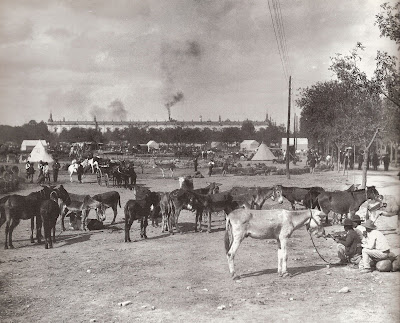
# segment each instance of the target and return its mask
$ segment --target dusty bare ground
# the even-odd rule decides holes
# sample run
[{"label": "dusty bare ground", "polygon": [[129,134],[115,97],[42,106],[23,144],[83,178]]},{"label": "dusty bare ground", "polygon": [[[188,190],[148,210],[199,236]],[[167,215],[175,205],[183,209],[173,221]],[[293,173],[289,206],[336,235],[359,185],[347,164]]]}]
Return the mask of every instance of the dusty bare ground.
[{"label": "dusty bare ground", "polygon": [[[236,257],[236,270],[243,277],[237,283],[230,278],[223,244],[225,225],[223,215],[213,215],[212,233],[194,233],[194,216],[185,210],[179,220],[184,233],[172,236],[161,233],[161,228],[148,227],[148,240],[139,239],[139,223],[134,223],[130,236],[138,241],[124,244],[123,221],[123,209],[118,209],[117,225],[110,226],[113,211],[107,210],[106,230],[89,232],[67,231],[60,234],[60,224],[57,222],[57,242],[53,249],[45,250],[44,245],[31,244],[29,240],[30,221],[22,221],[14,232],[15,250],[0,250],[0,318],[2,322],[126,322],[280,322],[284,321],[293,322],[400,322],[399,307],[400,273],[374,273],[361,275],[357,270],[340,267],[328,268],[318,256],[305,229],[296,230],[290,241],[288,267],[292,277],[280,278],[277,274],[277,249],[275,241],[245,239]],[[355,171],[348,177],[332,172],[294,176],[288,181],[285,176],[216,176],[211,179],[224,184],[221,188],[228,189],[235,185],[252,186],[256,185],[267,186],[279,183],[299,186],[320,185],[328,189],[341,189],[354,180],[359,181],[359,172]],[[159,173],[146,169],[147,174],[139,174],[139,182],[156,191],[169,191],[178,187],[178,179],[162,179]],[[399,182],[394,171],[385,174],[381,172],[369,172],[368,184],[374,184],[385,193],[399,194]],[[95,194],[112,189],[98,186],[93,175],[86,176],[84,184],[68,183],[66,174],[61,174],[61,181],[69,192]],[[399,254],[399,237],[395,232],[396,218],[378,218],[377,225],[386,235],[395,253]],[[332,240],[316,239],[317,248],[326,259],[336,262],[336,245]],[[116,189],[122,195],[122,207],[133,194],[130,190]],[[37,185],[31,184],[19,193],[24,195],[38,189]],[[209,178],[195,179],[195,187],[205,186]],[[326,228],[328,232],[343,230],[339,225]],[[344,295],[337,291],[346,286],[351,290]],[[120,307],[118,302],[131,301],[131,305]],[[4,225],[0,234],[0,241],[4,243]],[[176,177],[190,170],[177,170]],[[217,309],[223,305],[226,309]]]}]

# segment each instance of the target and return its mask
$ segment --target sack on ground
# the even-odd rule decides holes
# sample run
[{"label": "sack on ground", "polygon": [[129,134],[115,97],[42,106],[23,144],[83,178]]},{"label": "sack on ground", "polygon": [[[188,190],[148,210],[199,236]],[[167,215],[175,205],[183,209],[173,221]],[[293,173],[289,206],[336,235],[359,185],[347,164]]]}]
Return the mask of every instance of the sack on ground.
[{"label": "sack on ground", "polygon": [[102,222],[96,219],[90,219],[88,222],[87,226],[88,230],[92,231],[93,230],[99,230],[104,229],[104,226]]},{"label": "sack on ground", "polygon": [[384,260],[382,260],[376,263],[376,269],[381,272],[388,272],[392,270],[392,262],[388,259]]}]

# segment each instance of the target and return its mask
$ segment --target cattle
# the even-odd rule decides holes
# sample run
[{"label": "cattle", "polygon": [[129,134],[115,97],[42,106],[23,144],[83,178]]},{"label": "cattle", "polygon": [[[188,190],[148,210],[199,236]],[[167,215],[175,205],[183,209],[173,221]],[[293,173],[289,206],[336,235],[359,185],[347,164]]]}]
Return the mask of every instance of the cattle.
[{"label": "cattle", "polygon": [[158,203],[158,195],[153,192],[148,191],[150,192],[140,199],[128,200],[124,207],[125,223],[125,242],[131,242],[130,235],[130,229],[134,220],[140,221],[140,228],[141,232],[140,234],[141,238],[147,239],[146,229],[148,224],[148,219],[150,212],[151,206]]},{"label": "cattle", "polygon": [[78,215],[81,214],[82,216],[82,230],[87,230],[87,223],[86,223],[88,215],[91,209],[95,209],[97,218],[100,221],[104,221],[105,217],[104,216],[104,204],[94,199],[88,195],[79,195],[70,193],[71,202],[68,204],[62,202],[60,206],[61,212],[61,227],[62,231],[65,231],[64,220],[65,216],[70,212],[72,212]]},{"label": "cattle", "polygon": [[376,186],[371,186],[364,189],[359,190],[348,192],[350,191],[323,192],[319,195],[318,194],[317,200],[320,210],[322,210],[326,216],[326,223],[328,223],[328,215],[330,211],[343,215],[347,215],[350,214],[351,219],[355,213],[364,202],[369,199],[375,200],[377,199],[381,199],[381,197],[375,187]]},{"label": "cattle", "polygon": [[234,263],[234,257],[243,239],[249,236],[258,239],[276,239],[278,246],[278,275],[282,277],[290,276],[287,272],[287,243],[293,231],[305,225],[309,231],[318,231],[319,236],[325,236],[325,231],[321,224],[321,218],[322,212],[318,210],[303,210],[291,211],[282,209],[262,210],[236,209],[227,216],[225,236],[225,248],[227,256],[229,269],[231,275],[234,280],[240,277],[235,274]]},{"label": "cattle", "polygon": [[324,192],[324,189],[321,187],[310,187],[306,188],[296,187],[286,187],[281,185],[278,185],[274,186],[274,196],[279,198],[279,203],[282,203],[283,201],[280,197],[285,197],[291,204],[292,209],[295,210],[295,204],[298,203],[304,205],[304,201],[307,193],[311,190],[315,192]]},{"label": "cattle", "polygon": [[118,207],[118,204],[121,209],[120,194],[116,191],[109,191],[104,193],[93,195],[92,197],[93,199],[99,202],[103,203],[104,209],[105,207],[104,211],[108,208],[112,208],[113,212],[114,212],[114,216],[112,221],[111,224],[115,224],[115,222],[117,215],[117,205]]}]

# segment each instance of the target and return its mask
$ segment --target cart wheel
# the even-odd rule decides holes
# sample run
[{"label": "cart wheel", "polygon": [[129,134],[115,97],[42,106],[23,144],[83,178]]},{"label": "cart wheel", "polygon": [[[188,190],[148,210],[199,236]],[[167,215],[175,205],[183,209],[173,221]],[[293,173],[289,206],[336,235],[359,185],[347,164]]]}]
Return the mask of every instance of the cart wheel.
[{"label": "cart wheel", "polygon": [[109,182],[109,178],[108,174],[104,174],[104,179],[106,187],[108,187]]},{"label": "cart wheel", "polygon": [[97,183],[101,186],[102,183],[101,172],[99,169],[97,172]]}]

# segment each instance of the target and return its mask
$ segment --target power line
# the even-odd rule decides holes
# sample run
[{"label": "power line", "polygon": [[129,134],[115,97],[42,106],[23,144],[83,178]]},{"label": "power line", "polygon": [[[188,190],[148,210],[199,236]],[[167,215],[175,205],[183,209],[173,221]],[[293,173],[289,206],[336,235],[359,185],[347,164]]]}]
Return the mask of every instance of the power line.
[{"label": "power line", "polygon": [[282,14],[280,5],[279,0],[268,0],[268,6],[270,14],[273,27],[274,33],[278,48],[278,52],[280,57],[281,63],[286,81],[291,73],[291,67],[288,54],[288,50],[286,40],[286,36]]},{"label": "power line", "polygon": [[276,41],[277,42],[278,50],[284,74],[285,79],[287,80],[288,78],[285,64],[282,52],[281,51],[280,41],[279,41],[277,33],[275,26],[276,23],[273,17],[271,7],[270,0],[268,0],[268,5],[272,23]]}]

